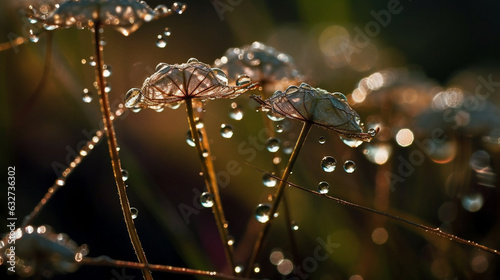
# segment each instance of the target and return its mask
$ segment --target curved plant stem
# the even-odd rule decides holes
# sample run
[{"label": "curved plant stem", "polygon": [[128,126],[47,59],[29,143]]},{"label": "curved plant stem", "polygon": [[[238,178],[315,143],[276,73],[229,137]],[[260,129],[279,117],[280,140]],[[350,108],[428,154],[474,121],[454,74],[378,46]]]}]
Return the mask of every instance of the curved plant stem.
[{"label": "curved plant stem", "polygon": [[273,203],[269,215],[269,219],[260,232],[258,237],[255,243],[249,263],[246,276],[249,277],[252,272],[263,243],[268,233],[283,194],[284,189],[289,176],[297,159],[299,152],[303,145],[312,126],[313,123],[305,122],[299,135],[298,139],[290,157],[274,196]]},{"label": "curved plant stem", "polygon": [[[202,169],[206,186],[209,193],[213,195],[214,203],[212,210],[223,246],[230,271],[234,272],[233,247],[228,242],[228,235],[229,235],[227,223],[224,214],[217,183],[214,170],[213,163],[210,157],[210,153],[208,145],[208,138],[206,134],[204,136],[204,143],[200,142],[198,132],[195,121],[192,100],[187,98],[185,101],[191,135],[196,147],[198,155],[202,165]],[[203,153],[208,153],[208,156],[204,157]]]},{"label": "curved plant stem", "polygon": [[369,212],[383,216],[402,223],[425,231],[440,237],[446,238],[452,241],[474,247],[493,254],[500,256],[500,251],[472,241],[464,239],[452,234],[444,232],[439,228],[435,228],[421,224],[402,218],[398,216],[374,209],[354,203],[338,198],[334,197],[324,194],[318,192],[298,185],[284,180],[283,179],[268,173],[255,167],[253,167],[262,172],[268,174],[272,177],[278,180],[282,183],[286,184],[297,189],[317,195],[336,202],[340,204]]},{"label": "curved plant stem", "polygon": [[104,266],[119,267],[137,269],[142,269],[146,268],[150,270],[157,271],[166,272],[176,274],[188,275],[197,276],[202,276],[215,279],[233,279],[238,280],[247,279],[224,274],[213,271],[209,271],[186,268],[170,266],[168,265],[146,264],[112,259],[106,256],[101,256],[96,258],[92,258],[86,257],[82,259],[81,264],[95,266]]},{"label": "curved plant stem", "polygon": [[[119,158],[117,141],[111,116],[109,100],[108,96],[104,89],[105,87],[105,82],[103,72],[103,48],[100,43],[100,22],[96,20],[94,28],[94,41],[96,60],[96,78],[99,89],[99,99],[104,127],[107,139],[113,172],[119,196],[121,207],[124,217],[128,233],[136,254],[140,263],[147,264],[147,260],[138,235],[135,226],[130,209],[130,204],[127,196],[125,184],[122,177],[121,163]],[[152,276],[150,270],[146,267],[142,269],[143,277],[148,280],[152,280]]]}]

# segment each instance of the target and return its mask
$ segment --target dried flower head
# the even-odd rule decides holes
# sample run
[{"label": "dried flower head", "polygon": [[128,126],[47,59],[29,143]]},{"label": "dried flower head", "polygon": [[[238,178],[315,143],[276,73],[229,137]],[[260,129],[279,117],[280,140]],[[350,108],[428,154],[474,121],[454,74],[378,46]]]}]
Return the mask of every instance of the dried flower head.
[{"label": "dried flower head", "polygon": [[242,48],[232,48],[227,50],[224,56],[215,61],[215,66],[220,68],[228,73],[230,80],[235,80],[240,75],[247,75],[254,81],[263,86],[265,90],[273,91],[278,90],[284,90],[286,86],[303,81],[303,77],[296,68],[292,58],[288,55],[280,52],[275,49],[260,42],[255,42],[250,45],[243,46]]},{"label": "dried flower head", "polygon": [[32,20],[42,22],[45,28],[49,30],[74,26],[81,28],[93,28],[97,21],[102,25],[113,26],[126,37],[138,29],[144,22],[148,22],[158,18],[164,17],[176,12],[180,15],[185,9],[186,5],[177,2],[173,4],[172,8],[170,9],[163,5],[159,5],[153,10],[145,1],[129,0],[68,0],[55,6],[56,9],[49,13],[40,13],[32,7],[29,15]]},{"label": "dried flower head", "polygon": [[[79,246],[65,234],[61,233],[55,233],[50,226],[44,226],[34,227],[30,225],[23,228],[19,228],[9,235],[0,241],[0,245],[4,244],[5,246],[0,246],[0,257],[6,261],[11,261],[15,262],[16,268],[16,273],[23,277],[29,277],[37,274],[41,274],[47,277],[51,276],[56,273],[68,273],[76,271],[79,267],[79,263],[88,252],[87,245]],[[15,260],[11,259],[12,252],[10,252],[9,240],[15,240]]]},{"label": "dried flower head", "polygon": [[366,133],[364,133],[360,123],[360,116],[348,105],[346,97],[341,93],[330,93],[322,89],[317,88],[313,88],[307,84],[303,83],[299,86],[289,86],[284,92],[276,91],[271,98],[264,101],[260,97],[252,96],[252,98],[261,104],[264,110],[271,110],[271,112],[277,114],[290,118],[312,123],[319,126],[336,131],[343,137],[347,138],[356,139],[369,142],[376,134],[379,130],[371,130]]},{"label": "dried flower head", "polygon": [[156,72],[145,80],[141,89],[135,88],[129,90],[126,95],[125,106],[132,109],[143,108],[148,108],[159,110],[166,106],[170,106],[187,99],[194,98],[204,100],[209,99],[230,98],[234,98],[249,90],[256,88],[258,84],[252,84],[251,79],[247,76],[241,76],[236,82],[236,86],[229,86],[226,74],[221,70],[216,68],[212,68],[207,64],[201,62],[196,59],[190,58],[187,63],[170,65],[163,63],[158,64],[156,68]]}]

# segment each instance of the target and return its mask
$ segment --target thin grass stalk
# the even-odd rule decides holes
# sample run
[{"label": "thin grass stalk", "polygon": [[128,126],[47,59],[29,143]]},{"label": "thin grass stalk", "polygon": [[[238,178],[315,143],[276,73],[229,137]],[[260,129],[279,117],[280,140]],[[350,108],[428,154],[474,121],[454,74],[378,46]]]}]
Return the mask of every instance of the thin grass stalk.
[{"label": "thin grass stalk", "polygon": [[[226,219],[224,215],[222,204],[215,175],[213,163],[210,157],[208,138],[205,131],[203,143],[200,140],[195,120],[192,99],[188,99],[185,100],[189,126],[190,127],[191,135],[196,147],[199,158],[201,162],[203,175],[208,192],[213,195],[214,203],[212,209],[221,240],[223,244],[225,254],[230,271],[234,273],[233,247],[228,242],[228,236],[229,234]],[[208,153],[207,158],[202,154]]]},{"label": "thin grass stalk", "polygon": [[[100,31],[101,26],[99,21],[96,20],[94,28],[94,41],[96,61],[96,79],[99,89],[99,99],[104,127],[107,139],[113,172],[119,196],[120,203],[129,236],[131,241],[136,255],[140,263],[147,264],[146,256],[138,235],[135,226],[130,209],[130,204],[127,196],[125,183],[123,182],[121,163],[119,158],[117,141],[112,120],[108,95],[105,91],[105,81],[103,73],[103,48],[101,44]],[[144,279],[151,280],[153,279],[150,271],[146,266],[142,271]]]},{"label": "thin grass stalk", "polygon": [[283,179],[256,168],[257,169],[262,172],[268,174],[282,183],[289,185],[291,187],[323,197],[336,202],[340,204],[369,212],[386,217],[411,226],[440,237],[446,238],[452,241],[474,247],[493,254],[500,256],[500,251],[480,244],[476,242],[464,239],[452,234],[444,232],[439,228],[435,228],[421,224],[381,211],[364,206],[338,198],[330,196],[326,194],[322,194],[318,192],[301,186],[288,181],[283,181]]},{"label": "thin grass stalk", "polygon": [[94,258],[85,257],[79,262],[84,265],[95,266],[105,266],[125,268],[138,269],[142,269],[147,268],[153,271],[167,272],[168,273],[185,275],[198,276],[203,276],[208,278],[217,279],[242,280],[247,278],[236,277],[232,275],[223,274],[215,271],[210,271],[193,269],[166,265],[150,264],[145,264],[134,262],[119,260],[115,260],[110,258],[106,256],[102,256]]},{"label": "thin grass stalk", "polygon": [[296,161],[299,153],[307,138],[307,136],[313,124],[305,121],[302,128],[295,146],[292,152],[275,194],[269,215],[269,220],[265,224],[263,228],[260,232],[254,245],[253,251],[250,259],[246,275],[246,277],[250,277],[254,266],[260,251],[263,243],[270,229],[275,213],[276,213],[284,191],[286,183]]}]

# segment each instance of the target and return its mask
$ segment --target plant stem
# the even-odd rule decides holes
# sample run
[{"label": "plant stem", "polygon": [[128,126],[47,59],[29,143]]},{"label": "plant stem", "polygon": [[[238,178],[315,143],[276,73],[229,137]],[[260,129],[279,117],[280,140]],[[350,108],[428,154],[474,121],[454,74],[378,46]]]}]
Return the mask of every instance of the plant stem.
[{"label": "plant stem", "polygon": [[253,251],[247,269],[246,277],[250,276],[253,270],[253,267],[257,259],[259,253],[261,249],[263,243],[268,233],[283,194],[286,183],[296,161],[299,153],[303,145],[312,126],[313,123],[305,122],[299,135],[298,139],[289,159],[286,167],[276,191],[271,209],[269,215],[269,219],[260,232],[258,237],[255,243]]},{"label": "plant stem", "polygon": [[136,269],[140,269],[147,268],[151,270],[171,273],[176,274],[188,275],[197,276],[204,276],[209,278],[218,279],[231,279],[240,280],[247,279],[219,273],[215,271],[209,271],[194,269],[178,267],[171,266],[167,265],[149,264],[145,264],[139,263],[120,260],[115,260],[110,258],[106,256],[101,256],[96,258],[92,258],[86,257],[82,259],[81,264],[93,266],[104,266],[119,267]]},{"label": "plant stem", "polygon": [[[136,255],[140,263],[147,264],[147,260],[138,235],[135,226],[130,209],[130,204],[127,196],[125,184],[122,177],[122,172],[121,163],[119,158],[117,141],[111,116],[109,100],[108,96],[104,89],[105,87],[104,83],[105,83],[103,72],[103,48],[100,43],[100,22],[96,21],[94,24],[94,41],[96,60],[96,78],[99,89],[99,100],[104,128],[106,134],[114,177],[117,187],[120,202],[128,233]],[[144,279],[151,280],[153,279],[150,271],[146,266],[142,271]]]},{"label": "plant stem", "polygon": [[[196,147],[199,158],[201,162],[205,184],[209,193],[213,195],[214,203],[212,209],[221,240],[223,244],[224,250],[230,271],[234,274],[233,246],[228,244],[228,235],[229,235],[227,223],[224,214],[217,183],[214,170],[213,163],[210,157],[208,142],[208,136],[204,134],[204,143],[200,142],[199,136],[194,117],[192,99],[186,99],[185,101],[191,135]],[[208,156],[204,157],[204,153],[208,153]],[[206,150],[204,152],[204,145]]]},{"label": "plant stem", "polygon": [[340,204],[369,212],[386,217],[422,230],[440,237],[446,238],[452,241],[463,244],[471,246],[496,255],[500,256],[500,251],[472,241],[464,239],[452,234],[444,232],[439,228],[435,228],[421,224],[402,218],[398,216],[374,209],[354,203],[338,198],[334,197],[324,194],[318,192],[298,185],[287,181],[282,181],[283,179],[263,171],[257,168],[261,172],[268,174],[281,182],[298,189],[307,192],[323,197],[336,202]]}]

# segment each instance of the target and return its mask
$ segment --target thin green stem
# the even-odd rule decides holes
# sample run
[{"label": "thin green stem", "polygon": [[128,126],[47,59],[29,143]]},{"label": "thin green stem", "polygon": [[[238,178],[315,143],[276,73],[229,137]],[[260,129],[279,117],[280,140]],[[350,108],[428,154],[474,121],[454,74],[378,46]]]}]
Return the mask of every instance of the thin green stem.
[{"label": "thin green stem", "polygon": [[269,219],[260,232],[258,237],[254,245],[253,251],[250,259],[246,275],[246,278],[250,276],[260,251],[263,243],[270,229],[273,220],[276,213],[285,188],[286,183],[296,161],[298,157],[299,152],[303,145],[312,126],[313,123],[305,122],[299,135],[298,139],[289,159],[286,167],[276,191],[271,208],[269,215]]},{"label": "thin green stem", "polygon": [[[224,214],[219,192],[212,161],[209,152],[209,147],[206,147],[206,152],[204,149],[203,144],[208,145],[208,138],[206,134],[204,135],[205,141],[202,143],[199,136],[194,116],[193,104],[191,99],[186,99],[185,101],[191,135],[196,147],[199,158],[201,162],[205,184],[209,193],[213,195],[214,203],[212,209],[221,240],[223,244],[224,250],[230,271],[234,274],[233,246],[229,244],[229,235],[227,223]],[[207,152],[208,156],[204,156]]]},{"label": "thin green stem", "polygon": [[[130,204],[127,196],[125,184],[122,177],[122,172],[121,163],[119,158],[117,141],[112,120],[108,95],[104,89],[105,87],[105,82],[103,72],[103,48],[100,42],[100,24],[97,20],[94,27],[94,41],[96,61],[96,78],[99,89],[99,100],[104,128],[106,134],[114,177],[117,187],[120,202],[128,233],[134,249],[140,263],[147,264],[146,256],[137,233],[130,209]],[[142,271],[144,279],[151,280],[153,279],[150,271],[146,266]]]}]

